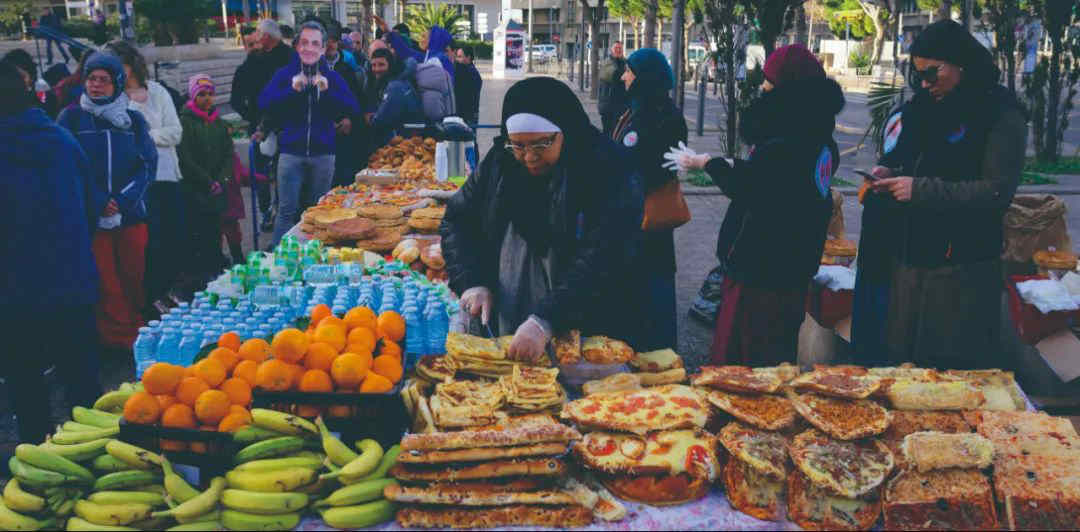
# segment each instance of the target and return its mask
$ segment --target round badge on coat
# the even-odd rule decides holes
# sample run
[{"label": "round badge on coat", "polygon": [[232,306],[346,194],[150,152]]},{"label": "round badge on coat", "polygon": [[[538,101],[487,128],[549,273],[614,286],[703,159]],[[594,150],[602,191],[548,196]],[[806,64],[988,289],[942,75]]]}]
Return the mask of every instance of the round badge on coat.
[{"label": "round badge on coat", "polygon": [[814,178],[815,184],[819,192],[823,198],[828,197],[832,174],[833,172],[832,153],[829,147],[824,147],[817,160]]},{"label": "round badge on coat", "polygon": [[626,147],[633,147],[638,143],[639,137],[636,131],[630,131],[624,136],[623,143]]},{"label": "round badge on coat", "polygon": [[882,148],[884,153],[890,153],[895,147],[899,139],[902,129],[902,113],[898,112],[888,119],[884,129],[884,135]]}]

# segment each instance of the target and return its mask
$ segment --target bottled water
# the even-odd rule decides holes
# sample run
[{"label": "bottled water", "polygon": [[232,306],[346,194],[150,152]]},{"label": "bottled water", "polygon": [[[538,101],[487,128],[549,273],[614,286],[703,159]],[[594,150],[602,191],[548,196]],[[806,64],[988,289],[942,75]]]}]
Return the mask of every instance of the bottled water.
[{"label": "bottled water", "polygon": [[196,332],[192,329],[185,329],[182,333],[181,340],[179,346],[179,353],[180,355],[178,364],[185,366],[190,365],[201,348],[200,341],[196,335]]},{"label": "bottled water", "polygon": [[165,327],[162,331],[162,335],[157,347],[157,352],[156,356],[158,361],[165,362],[172,364],[180,364],[180,337],[176,329],[169,327]]},{"label": "bottled water", "polygon": [[189,302],[179,302],[177,307],[173,309],[173,313],[175,313],[182,317],[188,314],[191,308]]},{"label": "bottled water", "polygon": [[138,333],[138,335],[133,346],[136,378],[140,380],[144,371],[156,362],[156,345],[154,341],[154,331],[149,327],[140,327]]},{"label": "bottled water", "polygon": [[424,325],[427,342],[427,354],[445,354],[445,344],[449,329],[449,318],[440,299],[433,299],[429,303],[424,316]]},{"label": "bottled water", "polygon": [[427,353],[427,343],[424,322],[418,306],[410,305],[403,308],[403,315],[406,325],[405,352],[409,354],[416,354],[418,355]]}]

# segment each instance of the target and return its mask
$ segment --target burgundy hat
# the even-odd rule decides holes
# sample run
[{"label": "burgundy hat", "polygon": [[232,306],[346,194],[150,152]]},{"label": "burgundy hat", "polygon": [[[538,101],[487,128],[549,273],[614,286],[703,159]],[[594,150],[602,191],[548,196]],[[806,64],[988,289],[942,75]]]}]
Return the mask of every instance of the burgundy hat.
[{"label": "burgundy hat", "polygon": [[778,88],[787,82],[818,78],[825,78],[826,74],[821,64],[813,54],[803,44],[793,44],[776,49],[768,58],[763,68],[765,78]]}]

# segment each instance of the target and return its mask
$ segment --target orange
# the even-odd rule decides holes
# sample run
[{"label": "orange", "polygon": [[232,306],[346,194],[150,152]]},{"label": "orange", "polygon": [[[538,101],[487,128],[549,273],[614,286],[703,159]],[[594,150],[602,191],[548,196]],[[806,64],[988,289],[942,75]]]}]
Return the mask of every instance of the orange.
[{"label": "orange", "polygon": [[371,371],[386,378],[395,384],[402,378],[403,372],[403,368],[400,359],[392,355],[381,355],[374,358]]},{"label": "orange", "polygon": [[251,418],[241,413],[230,413],[221,420],[217,428],[218,432],[234,432],[239,429],[250,424]]},{"label": "orange", "polygon": [[241,339],[236,332],[229,331],[222,334],[219,338],[217,344],[218,347],[225,347],[235,352],[239,350],[241,346]]},{"label": "orange", "polygon": [[374,353],[377,338],[373,328],[361,327],[350,330],[347,337],[348,351],[358,353],[364,352],[367,353]]},{"label": "orange", "polygon": [[215,388],[225,380],[227,372],[223,363],[216,359],[206,358],[199,362],[195,366],[195,375],[202,380],[211,388]]},{"label": "orange", "polygon": [[328,325],[335,325],[340,327],[343,329],[347,329],[346,323],[341,319],[336,316],[332,315],[321,320],[318,324],[314,326],[316,329],[321,326]]},{"label": "orange", "polygon": [[372,360],[370,355],[365,355],[353,353],[345,353],[336,358],[332,365],[331,372],[334,381],[338,387],[342,387],[349,388],[358,386],[368,373],[370,369]]},{"label": "orange", "polygon": [[149,393],[142,391],[134,394],[126,400],[123,410],[123,416],[128,422],[140,424],[152,424],[156,422],[161,414],[161,408],[156,398]]},{"label": "orange", "polygon": [[163,412],[169,407],[173,405],[178,403],[177,398],[173,395],[162,394],[160,395],[155,395],[155,398],[158,402]]},{"label": "orange", "polygon": [[398,363],[401,364],[403,356],[401,348],[399,344],[388,339],[383,339],[379,352],[380,355],[388,355],[396,357],[398,359]]},{"label": "orange", "polygon": [[259,363],[253,360],[241,360],[233,370],[232,376],[245,380],[250,386],[254,387],[256,384],[256,376]]},{"label": "orange", "polygon": [[196,374],[194,364],[190,366],[189,366],[184,369],[184,377],[196,377]]},{"label": "orange", "polygon": [[236,405],[247,406],[252,401],[252,393],[250,385],[243,379],[237,377],[233,377],[223,382],[220,387],[220,390],[226,393],[232,405]]},{"label": "orange", "polygon": [[333,361],[338,355],[338,351],[334,349],[331,345],[321,342],[315,342],[310,345],[304,360],[304,366],[308,369],[317,369],[325,371],[329,371]]},{"label": "orange", "polygon": [[286,391],[290,389],[292,382],[292,374],[287,363],[277,359],[271,359],[262,363],[258,368],[256,376],[256,384],[261,388],[270,391]]},{"label": "orange", "polygon": [[[161,439],[159,445],[162,451],[170,451],[181,452],[188,449],[188,442],[176,440]],[[197,442],[192,442],[191,445],[193,445]]]},{"label": "orange", "polygon": [[216,360],[223,365],[227,373],[231,373],[233,369],[238,363],[240,359],[237,353],[233,349],[219,347],[212,350],[208,356],[208,358]]},{"label": "orange", "polygon": [[299,384],[299,390],[305,392],[332,392],[334,386],[330,376],[327,372],[319,369],[313,369],[305,372],[301,378]]},{"label": "orange", "polygon": [[375,331],[377,317],[372,309],[365,307],[354,307],[344,314],[343,320],[350,331],[357,328],[366,328]]},{"label": "orange", "polygon": [[[201,453],[205,454],[207,451],[207,444],[204,442],[191,441],[190,444],[190,450],[195,453]],[[204,431],[217,432],[217,426],[203,425],[199,426],[199,430]]]},{"label": "orange", "polygon": [[327,416],[330,417],[341,418],[352,417],[352,408],[347,405],[337,405],[335,406],[331,406],[327,408]]},{"label": "orange", "polygon": [[385,377],[376,373],[369,373],[360,386],[360,393],[385,393],[393,389],[393,383]]},{"label": "orange", "polygon": [[296,409],[296,415],[307,418],[313,418],[321,415],[323,411],[323,407],[316,406],[310,405],[298,405]]},{"label": "orange", "polygon": [[405,335],[405,322],[401,315],[393,311],[388,311],[379,315],[377,319],[377,331],[380,336],[384,336],[395,342],[399,342],[403,340]]},{"label": "orange", "polygon": [[325,318],[332,315],[331,308],[325,304],[319,304],[312,309],[310,317],[310,323],[312,327],[317,326],[320,321]]},{"label": "orange", "polygon": [[195,429],[198,425],[194,410],[188,405],[182,403],[178,403],[169,407],[162,413],[161,420],[161,424],[165,427]]},{"label": "orange", "polygon": [[208,390],[199,395],[196,401],[194,408],[195,414],[199,421],[208,425],[215,425],[221,421],[229,412],[230,402],[229,397],[225,392],[218,390]]},{"label": "orange", "polygon": [[201,379],[197,377],[185,377],[181,382],[176,391],[176,397],[179,402],[193,407],[198,397],[204,392],[211,388]]},{"label": "orange", "polygon": [[313,340],[315,342],[321,342],[331,345],[338,353],[346,347],[346,333],[345,326],[329,322],[329,317],[316,328]]},{"label": "orange", "polygon": [[271,347],[267,341],[261,338],[253,338],[245,341],[237,352],[238,356],[244,360],[251,360],[258,363],[263,361],[270,355]]},{"label": "orange", "polygon": [[278,332],[274,337],[271,344],[271,348],[274,358],[290,363],[297,363],[302,360],[309,346],[309,338],[300,330],[293,328],[289,328]]},{"label": "orange", "polygon": [[249,410],[245,407],[238,405],[234,404],[230,405],[229,414],[241,414],[246,416],[249,420],[253,418],[252,417]]},{"label": "orange", "polygon": [[153,395],[172,394],[183,377],[184,371],[183,367],[161,362],[157,362],[149,367],[143,374],[142,381],[145,391]]},{"label": "orange", "polygon": [[285,364],[290,373],[291,378],[290,385],[290,389],[295,389],[298,385],[301,377],[306,370],[303,365],[295,364]]}]

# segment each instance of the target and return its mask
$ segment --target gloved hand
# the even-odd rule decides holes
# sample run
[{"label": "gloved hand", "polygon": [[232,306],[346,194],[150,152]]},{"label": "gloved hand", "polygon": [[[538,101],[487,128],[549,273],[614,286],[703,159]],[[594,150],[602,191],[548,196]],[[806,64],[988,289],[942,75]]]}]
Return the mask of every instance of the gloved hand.
[{"label": "gloved hand", "polygon": [[323,76],[320,73],[316,73],[314,77],[311,79],[311,83],[316,86],[318,91],[326,91],[328,88],[328,80]]},{"label": "gloved hand", "polygon": [[665,162],[661,166],[669,170],[676,170],[683,172],[693,169],[702,169],[710,159],[709,154],[698,154],[692,149],[687,147],[683,141],[680,141],[677,147],[672,147],[664,156]]},{"label": "gloved hand", "polygon": [[296,75],[292,79],[292,87],[294,91],[300,92],[304,90],[307,86],[309,82],[308,77],[301,73]]},{"label": "gloved hand", "polygon": [[473,316],[480,315],[482,324],[487,325],[489,321],[490,313],[493,302],[493,297],[491,292],[487,287],[478,286],[467,289],[462,295],[460,299],[461,308]]},{"label": "gloved hand", "polygon": [[509,359],[532,363],[537,361],[546,353],[545,349],[552,335],[550,326],[543,319],[531,314],[528,319],[518,327],[508,349]]},{"label": "gloved hand", "polygon": [[215,182],[211,182],[210,189],[210,193],[215,196],[221,194],[223,191],[223,187],[219,182],[213,181]]}]

